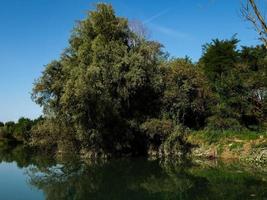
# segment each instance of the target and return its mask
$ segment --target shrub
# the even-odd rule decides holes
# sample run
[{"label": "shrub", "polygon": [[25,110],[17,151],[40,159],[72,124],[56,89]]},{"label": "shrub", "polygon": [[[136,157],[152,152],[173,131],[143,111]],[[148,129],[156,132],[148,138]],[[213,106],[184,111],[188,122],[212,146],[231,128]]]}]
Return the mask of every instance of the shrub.
[{"label": "shrub", "polygon": [[225,118],[215,115],[208,119],[208,124],[207,129],[212,130],[220,130],[218,131],[228,130],[241,131],[243,129],[239,122],[236,119],[232,118]]}]

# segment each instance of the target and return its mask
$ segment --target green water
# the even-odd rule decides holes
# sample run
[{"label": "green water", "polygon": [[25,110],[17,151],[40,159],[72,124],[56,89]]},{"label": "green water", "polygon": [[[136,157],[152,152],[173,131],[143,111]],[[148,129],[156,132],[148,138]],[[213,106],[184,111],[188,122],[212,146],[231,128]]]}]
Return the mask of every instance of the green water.
[{"label": "green water", "polygon": [[144,158],[120,159],[116,159],[108,161],[81,161],[74,157],[67,156],[56,159],[50,157],[44,154],[42,155],[34,153],[21,147],[11,148],[2,148],[0,150],[0,199],[7,200],[37,200],[41,199],[58,200],[107,199],[122,200],[135,199],[141,200],[144,199],[210,199],[214,200],[219,199],[241,199],[267,199],[267,177],[266,170],[262,168],[247,166],[237,162],[233,163],[226,163],[218,161],[202,162],[179,161],[175,160],[155,161],[150,161]]}]

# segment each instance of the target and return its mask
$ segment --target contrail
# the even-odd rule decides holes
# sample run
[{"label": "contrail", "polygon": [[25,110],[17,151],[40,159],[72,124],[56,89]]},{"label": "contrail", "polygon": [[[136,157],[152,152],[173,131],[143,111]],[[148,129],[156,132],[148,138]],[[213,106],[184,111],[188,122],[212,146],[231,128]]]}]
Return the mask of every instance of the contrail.
[{"label": "contrail", "polygon": [[156,19],[160,17],[168,12],[169,12],[170,9],[166,9],[160,12],[155,15],[154,15],[151,17],[147,19],[142,23],[145,24],[146,24],[151,22]]}]

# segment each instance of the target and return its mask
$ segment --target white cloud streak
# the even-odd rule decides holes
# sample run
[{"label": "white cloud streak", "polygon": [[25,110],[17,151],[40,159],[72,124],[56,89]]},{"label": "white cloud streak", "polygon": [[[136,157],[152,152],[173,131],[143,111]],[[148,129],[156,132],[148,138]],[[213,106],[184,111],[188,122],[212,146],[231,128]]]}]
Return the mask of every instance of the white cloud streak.
[{"label": "white cloud streak", "polygon": [[154,24],[150,24],[150,27],[155,30],[155,31],[170,37],[180,39],[193,39],[187,34],[182,32],[175,29],[170,28],[159,25]]},{"label": "white cloud streak", "polygon": [[143,21],[143,24],[151,23],[151,22],[160,17],[164,15],[170,11],[170,9],[166,9],[158,13]]},{"label": "white cloud streak", "polygon": [[149,24],[149,27],[155,31],[167,36],[170,37],[178,39],[192,39],[188,34],[181,32],[175,29],[163,26],[156,24],[150,22],[152,22],[157,19],[168,13],[168,12],[172,9],[168,8],[161,11],[154,15],[143,21],[143,24]]}]

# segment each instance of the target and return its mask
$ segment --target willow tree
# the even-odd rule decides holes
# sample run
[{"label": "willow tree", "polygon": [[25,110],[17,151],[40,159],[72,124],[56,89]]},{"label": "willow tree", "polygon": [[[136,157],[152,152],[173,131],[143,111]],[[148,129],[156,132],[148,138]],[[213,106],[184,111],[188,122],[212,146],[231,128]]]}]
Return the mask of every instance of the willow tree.
[{"label": "willow tree", "polygon": [[106,4],[97,4],[96,10],[89,12],[88,17],[78,23],[74,29],[69,42],[69,46],[63,53],[60,59],[52,62],[47,65],[42,75],[35,83],[33,90],[33,99],[44,108],[44,112],[47,119],[54,119],[74,128],[75,138],[80,142],[82,147],[86,147],[108,151],[125,151],[133,149],[132,144],[136,144],[135,140],[139,124],[151,117],[156,117],[160,111],[160,98],[162,91],[162,80],[159,67],[162,55],[161,49],[161,45],[152,41],[148,41],[132,32],[125,18],[117,17],[111,6]]}]

